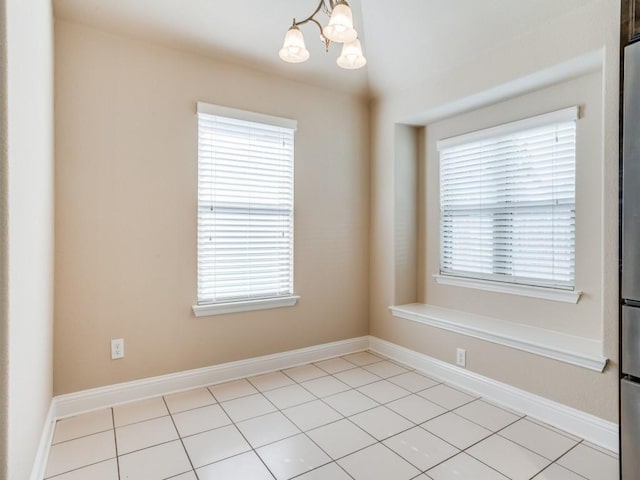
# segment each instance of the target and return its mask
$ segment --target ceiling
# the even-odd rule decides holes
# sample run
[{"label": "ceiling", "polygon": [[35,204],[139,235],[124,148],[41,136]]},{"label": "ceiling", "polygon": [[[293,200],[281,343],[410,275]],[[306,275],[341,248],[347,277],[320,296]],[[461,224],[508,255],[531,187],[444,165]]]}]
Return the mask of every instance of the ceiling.
[{"label": "ceiling", "polygon": [[394,0],[350,0],[356,29],[359,33],[368,62],[367,67],[354,71],[343,70],[334,64],[341,50],[334,44],[326,54],[315,24],[301,26],[311,58],[303,64],[286,64],[277,57],[286,32],[293,18],[303,19],[318,6],[316,0],[53,0],[56,18],[82,23],[102,29],[204,54],[301,80],[354,92],[375,94],[403,88],[459,66],[474,55],[498,49],[502,45],[535,29],[540,25],[595,0]]}]

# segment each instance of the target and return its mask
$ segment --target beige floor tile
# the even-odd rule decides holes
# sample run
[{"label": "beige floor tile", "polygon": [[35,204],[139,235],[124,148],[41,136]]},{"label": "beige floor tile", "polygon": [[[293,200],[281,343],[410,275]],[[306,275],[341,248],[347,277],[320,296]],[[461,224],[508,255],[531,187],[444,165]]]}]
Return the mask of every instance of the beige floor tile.
[{"label": "beige floor tile", "polygon": [[453,413],[447,413],[426,422],[420,426],[451,444],[460,449],[464,449],[476,443],[489,436],[492,432],[476,424]]},{"label": "beige floor tile", "polygon": [[337,373],[334,376],[351,387],[355,388],[381,381],[381,378],[374,374],[362,368],[358,367],[352,369]]},{"label": "beige floor tile", "polygon": [[389,403],[386,406],[414,423],[419,424],[427,421],[442,414],[446,413],[447,410],[417,395],[413,394]]},{"label": "beige floor tile", "polygon": [[513,424],[499,432],[500,435],[541,455],[551,460],[555,460],[563,455],[577,444],[577,441],[540,425],[530,421],[525,418]]},{"label": "beige floor tile", "polygon": [[75,416],[57,421],[55,427],[55,431],[52,444],[54,444],[84,436],[113,429],[113,418],[111,408],[107,408]]},{"label": "beige floor tile", "polygon": [[108,431],[86,436],[53,445],[50,450],[45,476],[46,478],[110,459],[116,457],[115,441],[113,429]]},{"label": "beige floor tile", "polygon": [[136,423],[121,427],[116,429],[116,438],[118,450],[118,454],[121,455],[152,446],[178,439],[178,434],[170,416],[165,416],[154,419]]},{"label": "beige floor tile", "polygon": [[525,448],[497,435],[494,435],[470,448],[465,452],[493,468],[513,480],[529,480],[544,469],[550,464],[549,460]]},{"label": "beige floor tile", "polygon": [[379,443],[348,456],[338,461],[338,464],[352,476],[356,480],[408,480],[413,478],[421,473],[417,469],[395,453],[383,445]]},{"label": "beige floor tile", "polygon": [[245,379],[229,382],[208,387],[211,392],[219,403],[234,399],[251,395],[258,393],[258,391],[250,382]]},{"label": "beige floor tile", "polygon": [[360,352],[344,356],[342,358],[358,366],[362,366],[372,364],[378,362],[385,360],[384,359],[373,354],[369,352]]},{"label": "beige floor tile", "polygon": [[408,372],[403,374],[389,378],[388,380],[393,383],[413,393],[415,393],[437,385],[439,382],[415,372]]},{"label": "beige floor tile", "polygon": [[173,419],[181,437],[185,437],[231,424],[232,422],[223,410],[219,405],[210,405],[208,406],[186,411],[173,415]]},{"label": "beige floor tile", "polygon": [[533,480],[585,480],[585,478],[560,466],[556,464],[552,464],[544,470],[542,472],[535,476]]},{"label": "beige floor tile", "polygon": [[331,376],[326,376],[301,383],[301,386],[310,391],[311,393],[320,398],[332,395],[351,389],[351,387],[335,378]]},{"label": "beige floor tile", "polygon": [[315,363],[315,365],[330,374],[334,374],[337,373],[354,368],[354,364],[345,360],[341,358],[335,358]]},{"label": "beige floor tile", "polygon": [[472,401],[476,398],[470,395],[443,384],[424,390],[417,394],[449,410],[457,408]]},{"label": "beige floor tile", "polygon": [[283,412],[297,427],[304,431],[316,428],[341,419],[341,415],[320,400],[311,402],[286,409]]},{"label": "beige floor tile", "polygon": [[484,427],[494,432],[499,430],[515,422],[522,417],[488,403],[482,400],[476,400],[461,407],[455,410],[455,413]]},{"label": "beige floor tile", "polygon": [[286,417],[281,412],[275,412],[237,423],[237,426],[248,441],[254,448],[258,448],[267,444],[301,433],[299,429]]},{"label": "beige floor tile", "polygon": [[115,427],[118,427],[134,423],[168,415],[169,413],[162,397],[158,397],[117,406],[113,408],[114,414],[114,419]]},{"label": "beige floor tile", "polygon": [[356,390],[351,390],[324,398],[323,401],[340,413],[345,416],[350,416],[379,406],[378,403]]},{"label": "beige floor tile", "polygon": [[191,471],[172,477],[166,480],[198,480],[196,476],[195,472]]},{"label": "beige floor tile", "polygon": [[363,367],[364,369],[373,373],[383,378],[387,378],[409,372],[409,370],[394,363],[386,360],[372,364]]},{"label": "beige floor tile", "polygon": [[377,442],[375,439],[351,422],[345,419],[307,432],[308,436],[328,454],[334,459],[338,459]]},{"label": "beige floor tile", "polygon": [[618,480],[619,476],[619,464],[617,459],[600,451],[585,445],[580,444],[566,454],[557,461],[558,464],[591,480]]},{"label": "beige floor tile", "polygon": [[423,471],[428,469],[459,453],[459,450],[446,442],[419,427],[403,432],[384,441],[385,445],[416,467]]},{"label": "beige floor tile", "polygon": [[181,442],[178,440],[138,451],[125,455],[119,457],[119,462],[121,479],[132,480],[163,480],[184,473],[190,472],[192,468]]},{"label": "beige floor tile", "polygon": [[257,452],[269,469],[275,476],[277,480],[285,480],[314,469],[331,461],[331,459],[317,446],[308,438],[304,435],[298,435],[266,446],[258,449]]},{"label": "beige floor tile", "polygon": [[380,381],[358,388],[359,391],[376,401],[382,404],[390,402],[406,396],[410,395],[410,392],[392,383],[385,380]]},{"label": "beige floor tile", "polygon": [[109,460],[78,469],[62,475],[54,477],[54,480],[119,480],[117,462],[115,458]]},{"label": "beige floor tile", "polygon": [[251,418],[275,411],[276,407],[261,394],[256,394],[228,401],[221,404],[227,415],[235,422],[239,422]]},{"label": "beige floor tile", "polygon": [[461,453],[448,460],[432,469],[427,471],[427,475],[434,480],[508,480],[508,478],[465,453]]},{"label": "beige floor tile", "polygon": [[382,440],[414,427],[413,423],[385,407],[381,406],[358,414],[351,417],[349,419],[378,440]]},{"label": "beige floor tile", "polygon": [[273,480],[274,478],[258,457],[254,452],[248,452],[208,465],[197,470],[199,480]]},{"label": "beige floor tile", "polygon": [[320,467],[306,474],[296,477],[296,480],[352,480],[350,476],[342,469],[335,463],[330,463],[330,464]]},{"label": "beige floor tile", "polygon": [[199,388],[164,396],[165,400],[170,412],[175,413],[215,404],[216,401],[208,389],[204,388]]},{"label": "beige floor tile", "polygon": [[281,372],[273,372],[271,373],[265,374],[248,378],[254,387],[263,392],[295,384],[293,380]]},{"label": "beige floor tile", "polygon": [[251,450],[250,446],[245,440],[235,426],[227,426],[195,435],[183,439],[184,445],[195,469],[245,452]]},{"label": "beige floor tile", "polygon": [[325,371],[311,364],[307,365],[299,366],[285,370],[284,373],[295,381],[298,382],[302,382],[328,375]]},{"label": "beige floor tile", "polygon": [[277,407],[282,410],[290,407],[311,401],[316,400],[316,397],[307,390],[298,384],[295,384],[264,392],[264,395]]}]

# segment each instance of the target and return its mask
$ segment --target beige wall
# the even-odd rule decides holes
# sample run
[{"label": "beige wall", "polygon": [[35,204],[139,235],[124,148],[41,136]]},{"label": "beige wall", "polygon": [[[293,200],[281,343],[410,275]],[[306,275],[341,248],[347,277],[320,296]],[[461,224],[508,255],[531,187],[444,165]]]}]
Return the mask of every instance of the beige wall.
[{"label": "beige wall", "polygon": [[[612,0],[593,0],[567,15],[536,25],[517,39],[491,51],[480,51],[463,65],[443,71],[416,85],[408,78],[404,87],[381,95],[372,106],[372,147],[370,332],[374,335],[454,364],[456,347],[467,348],[468,369],[612,421],[617,421],[617,188],[619,2]],[[433,170],[434,140],[577,103],[587,105],[579,127],[587,142],[580,142],[577,174],[579,186],[577,213],[578,287],[588,293],[578,305],[565,305],[433,284],[431,276],[438,268],[437,228],[437,206],[433,189],[437,176]],[[602,340],[610,364],[603,374],[393,317],[387,307],[408,301],[422,301]],[[598,72],[562,85],[552,86],[563,78],[567,80],[570,70],[579,71],[577,59],[598,51],[602,59]],[[411,271],[397,257],[410,236],[416,238],[418,247],[412,256],[419,265],[416,293],[412,299]],[[418,144],[418,155],[410,154],[413,147],[399,148],[397,124],[410,122],[419,126],[419,119],[429,119],[409,142]],[[417,182],[406,173],[415,170],[424,181],[414,198],[420,208],[412,230],[410,223],[412,213],[394,206],[406,204],[404,189],[415,191]],[[556,67],[573,62],[572,69]]]},{"label": "beige wall", "polygon": [[[301,84],[252,70],[102,32],[72,23],[56,22],[56,219],[55,364],[54,392],[59,394],[360,336],[368,333],[368,220],[369,216],[368,103],[347,93]],[[297,307],[201,318],[194,318],[190,306],[196,302],[196,232],[197,140],[195,102],[201,101],[297,119],[295,175],[295,293],[302,296]],[[112,362],[109,355],[110,338],[124,338],[126,358]]]},{"label": "beige wall", "polygon": [[51,4],[49,0],[26,2],[19,0],[3,1],[4,35],[2,110],[0,137],[2,141],[1,160],[2,189],[1,216],[3,260],[2,279],[2,360],[0,374],[2,381],[2,408],[0,462],[0,478],[25,479],[29,477],[52,395],[53,295],[53,27]]}]

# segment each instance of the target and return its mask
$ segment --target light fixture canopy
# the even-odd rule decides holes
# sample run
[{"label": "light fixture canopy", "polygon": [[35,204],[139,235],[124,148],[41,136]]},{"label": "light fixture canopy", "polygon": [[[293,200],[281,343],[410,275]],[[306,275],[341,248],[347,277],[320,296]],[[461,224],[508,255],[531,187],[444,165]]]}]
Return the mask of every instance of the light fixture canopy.
[{"label": "light fixture canopy", "polygon": [[[310,55],[306,47],[302,33],[298,27],[312,21],[319,28],[321,38],[324,43],[327,53],[331,43],[344,43],[342,53],[336,62],[339,66],[346,69],[355,69],[363,67],[367,62],[362,52],[362,47],[357,32],[353,26],[353,17],[351,9],[345,0],[320,0],[314,12],[304,20],[300,21],[293,20],[292,25],[286,34],[283,46],[279,53],[281,59],[290,63],[300,63],[306,61]],[[323,28],[315,17],[321,10],[329,17],[329,23]]]}]

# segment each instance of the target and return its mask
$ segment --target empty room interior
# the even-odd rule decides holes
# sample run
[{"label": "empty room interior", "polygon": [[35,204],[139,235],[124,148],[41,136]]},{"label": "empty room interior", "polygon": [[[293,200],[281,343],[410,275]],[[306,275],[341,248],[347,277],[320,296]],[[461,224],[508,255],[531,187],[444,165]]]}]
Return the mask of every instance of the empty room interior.
[{"label": "empty room interior", "polygon": [[640,206],[640,162],[633,142],[640,132],[640,56],[633,47],[640,36],[640,1],[634,0],[347,0],[27,0],[1,1],[0,164],[0,478],[11,480],[595,480],[640,479],[640,321],[634,294],[640,280]]}]

